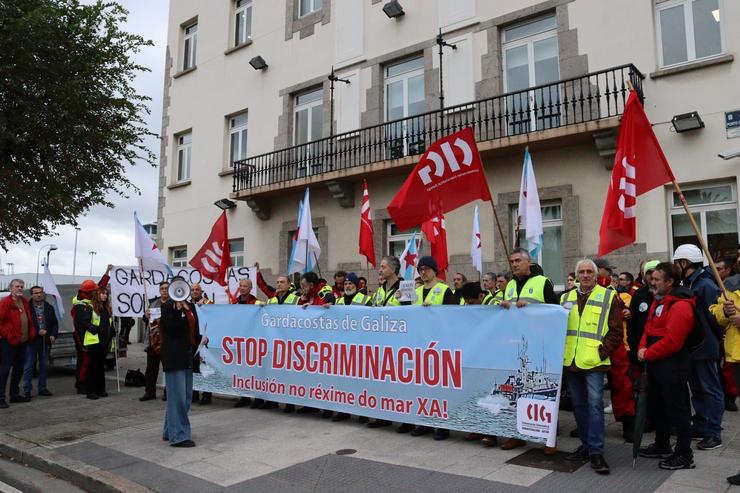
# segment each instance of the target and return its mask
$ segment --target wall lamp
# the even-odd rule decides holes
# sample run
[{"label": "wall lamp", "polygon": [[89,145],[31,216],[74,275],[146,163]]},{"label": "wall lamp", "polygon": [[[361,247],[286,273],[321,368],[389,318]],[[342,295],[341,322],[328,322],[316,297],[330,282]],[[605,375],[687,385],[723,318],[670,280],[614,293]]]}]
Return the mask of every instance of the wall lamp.
[{"label": "wall lamp", "polygon": [[399,0],[392,0],[383,5],[382,11],[390,18],[398,18],[406,14],[398,1]]},{"label": "wall lamp", "polygon": [[258,55],[250,60],[249,63],[255,70],[265,70],[268,66],[268,65],[262,57]]},{"label": "wall lamp", "polygon": [[674,128],[677,133],[680,133],[701,128],[705,126],[699,115],[696,111],[691,112],[674,116],[671,121]]},{"label": "wall lamp", "polygon": [[223,210],[227,210],[233,208],[235,208],[237,204],[227,198],[223,198],[213,203],[218,207]]}]

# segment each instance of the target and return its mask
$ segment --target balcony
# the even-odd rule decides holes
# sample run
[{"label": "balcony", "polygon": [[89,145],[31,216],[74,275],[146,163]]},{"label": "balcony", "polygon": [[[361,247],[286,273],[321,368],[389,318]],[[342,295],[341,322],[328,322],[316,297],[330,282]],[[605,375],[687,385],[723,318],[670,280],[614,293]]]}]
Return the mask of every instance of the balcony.
[{"label": "balcony", "polygon": [[354,201],[352,182],[361,175],[398,172],[416,163],[429,144],[441,137],[469,126],[473,128],[479,150],[483,154],[537,142],[552,142],[558,145],[593,138],[601,154],[608,157],[613,151],[615,136],[628,94],[628,80],[632,83],[642,98],[642,81],[645,77],[632,63],[572,78],[500,95],[371,126],[248,158],[234,163],[232,199],[245,200],[261,219],[269,218],[269,197],[293,189],[301,189],[310,184],[325,183],[343,207],[353,207]]}]

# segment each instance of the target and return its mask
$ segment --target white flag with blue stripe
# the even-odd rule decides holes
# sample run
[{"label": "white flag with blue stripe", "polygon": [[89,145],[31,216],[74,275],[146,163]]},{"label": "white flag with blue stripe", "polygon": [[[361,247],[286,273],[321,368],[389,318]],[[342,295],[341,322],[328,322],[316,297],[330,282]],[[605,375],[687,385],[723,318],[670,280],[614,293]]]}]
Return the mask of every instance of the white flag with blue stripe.
[{"label": "white flag with blue stripe", "polygon": [[526,232],[527,248],[532,258],[536,260],[539,252],[542,246],[543,236],[542,216],[541,209],[531,156],[527,147],[525,152],[519,198],[518,213],[519,224]]}]

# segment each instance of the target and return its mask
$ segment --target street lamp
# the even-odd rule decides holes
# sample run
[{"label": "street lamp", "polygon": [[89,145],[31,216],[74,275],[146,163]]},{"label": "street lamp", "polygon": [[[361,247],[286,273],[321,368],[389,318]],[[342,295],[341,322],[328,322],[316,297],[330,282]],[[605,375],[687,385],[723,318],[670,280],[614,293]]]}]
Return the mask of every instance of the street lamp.
[{"label": "street lamp", "polygon": [[78,234],[81,229],[80,227],[76,226],[75,227],[75,236],[74,245],[73,264],[73,268],[72,277],[73,275],[72,284],[76,283],[76,276],[75,278],[76,270],[76,260],[77,248]]},{"label": "street lamp", "polygon": [[89,251],[90,257],[91,255],[90,272],[90,276],[92,277],[93,264],[94,254],[95,256],[97,252],[95,251]]},{"label": "street lamp", "polygon": [[47,265],[48,263],[48,258],[50,251],[57,250],[57,246],[53,244],[48,244],[40,247],[37,256],[36,282],[37,286],[39,282],[39,271],[40,255],[44,248],[49,248],[49,252],[47,252]]}]

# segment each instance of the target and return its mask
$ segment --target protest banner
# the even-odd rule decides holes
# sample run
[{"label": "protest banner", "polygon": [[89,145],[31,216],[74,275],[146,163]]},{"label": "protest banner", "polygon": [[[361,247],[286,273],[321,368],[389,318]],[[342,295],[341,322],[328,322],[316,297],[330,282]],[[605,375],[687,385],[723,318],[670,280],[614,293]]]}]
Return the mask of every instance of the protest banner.
[{"label": "protest banner", "polygon": [[208,348],[200,348],[201,374],[194,374],[194,388],[203,391],[259,398],[413,424],[526,439],[555,445],[563,354],[568,312],[557,305],[535,305],[507,310],[496,306],[420,306],[377,308],[358,306],[301,308],[293,305],[237,306],[210,305],[197,307],[201,331],[207,326]]},{"label": "protest banner", "polygon": [[[225,288],[213,281],[205,278],[195,269],[191,267],[172,267],[172,277],[165,270],[145,269],[143,279],[138,266],[114,266],[110,275],[110,280],[113,314],[120,317],[142,317],[144,312],[144,283],[146,284],[148,294],[151,298],[159,296],[158,286],[161,282],[169,280],[174,276],[183,276],[190,285],[196,282],[200,283],[205,295],[216,303],[225,304],[229,303]],[[250,278],[253,282],[252,294],[256,296],[256,280],[257,270],[253,267],[233,267],[228,270],[229,289],[232,295],[236,295],[241,278]]]}]

